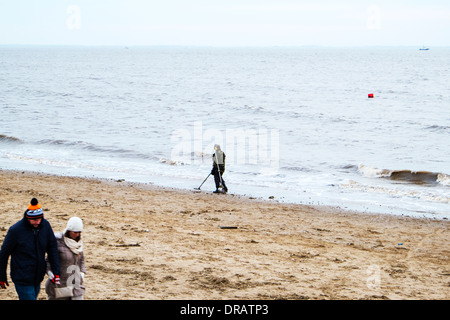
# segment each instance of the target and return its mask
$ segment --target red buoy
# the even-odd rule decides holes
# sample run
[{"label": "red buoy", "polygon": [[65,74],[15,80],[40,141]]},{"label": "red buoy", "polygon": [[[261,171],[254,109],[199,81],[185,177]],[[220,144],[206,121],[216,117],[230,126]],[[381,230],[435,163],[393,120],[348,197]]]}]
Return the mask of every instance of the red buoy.
[{"label": "red buoy", "polygon": [[371,94],[368,94],[368,98],[374,98],[374,94],[373,93],[369,93]]}]

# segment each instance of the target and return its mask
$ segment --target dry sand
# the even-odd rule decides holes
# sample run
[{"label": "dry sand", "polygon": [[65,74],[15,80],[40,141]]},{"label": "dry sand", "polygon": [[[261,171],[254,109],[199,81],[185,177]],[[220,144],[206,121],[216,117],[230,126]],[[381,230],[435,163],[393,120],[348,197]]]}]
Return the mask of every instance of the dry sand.
[{"label": "dry sand", "polygon": [[[84,220],[85,229],[83,233],[87,266],[86,285],[86,299],[245,299],[450,299],[450,266],[449,221],[346,212],[332,208],[282,204],[228,195],[217,195],[159,188],[145,184],[54,176],[27,172],[0,171],[0,244],[11,225],[22,218],[24,210],[32,197],[37,197],[45,210],[45,218],[50,221],[55,232],[62,231],[70,217],[79,216]],[[0,290],[0,299],[18,299],[11,281],[8,290]],[[39,298],[46,299],[43,289]]]}]

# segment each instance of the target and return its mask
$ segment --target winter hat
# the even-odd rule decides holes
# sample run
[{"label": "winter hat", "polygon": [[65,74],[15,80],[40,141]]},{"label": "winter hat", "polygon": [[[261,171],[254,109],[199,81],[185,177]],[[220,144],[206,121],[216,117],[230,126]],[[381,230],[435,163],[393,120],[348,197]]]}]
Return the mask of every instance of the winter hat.
[{"label": "winter hat", "polygon": [[68,222],[65,230],[64,233],[68,231],[77,232],[82,232],[83,230],[83,223],[81,219],[77,217],[71,217]]},{"label": "winter hat", "polygon": [[[75,254],[79,254],[83,252],[83,242],[81,239],[81,234],[76,238],[78,239],[73,239],[67,236],[63,237],[64,242],[69,249]],[[70,231],[75,232],[82,232],[83,228],[83,223],[81,219],[77,217],[73,217],[71,218],[70,218],[64,231],[63,234],[66,235],[66,233]]]},{"label": "winter hat", "polygon": [[32,198],[30,204],[25,212],[25,216],[30,219],[38,219],[43,217],[43,210],[41,206],[36,198]]}]

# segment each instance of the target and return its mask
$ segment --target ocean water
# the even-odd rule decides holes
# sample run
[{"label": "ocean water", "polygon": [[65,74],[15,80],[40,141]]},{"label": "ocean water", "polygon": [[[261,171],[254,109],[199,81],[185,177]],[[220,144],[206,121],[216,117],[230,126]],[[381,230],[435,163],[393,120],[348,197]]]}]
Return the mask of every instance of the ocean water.
[{"label": "ocean water", "polygon": [[[28,170],[65,175],[120,179],[191,190],[199,186],[210,172],[214,143],[220,144],[227,155],[225,179],[230,193],[284,202],[330,205],[353,210],[449,219],[450,215],[450,48],[440,48],[422,51],[415,47],[387,48],[329,48],[315,47],[293,48],[125,47],[52,47],[0,46],[0,169]],[[213,178],[209,178],[201,188],[206,191],[214,190]]]}]

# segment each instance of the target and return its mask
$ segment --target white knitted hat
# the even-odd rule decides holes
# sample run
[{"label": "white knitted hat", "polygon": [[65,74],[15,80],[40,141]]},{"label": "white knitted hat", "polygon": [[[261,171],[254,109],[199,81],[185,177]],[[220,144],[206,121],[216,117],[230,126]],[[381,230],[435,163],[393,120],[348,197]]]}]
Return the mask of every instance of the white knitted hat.
[{"label": "white knitted hat", "polygon": [[65,231],[80,232],[84,231],[83,230],[83,223],[81,219],[77,217],[74,217],[70,218],[67,224]]}]

